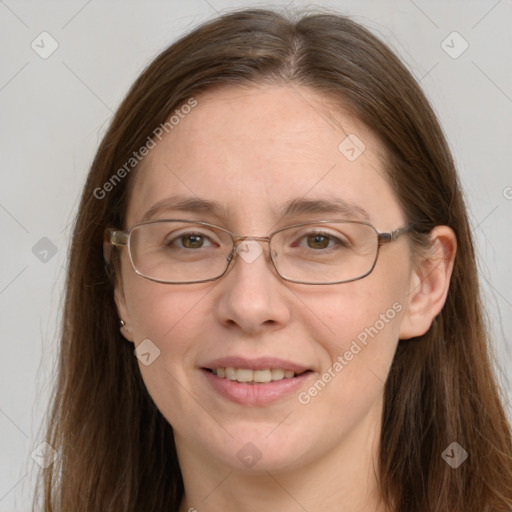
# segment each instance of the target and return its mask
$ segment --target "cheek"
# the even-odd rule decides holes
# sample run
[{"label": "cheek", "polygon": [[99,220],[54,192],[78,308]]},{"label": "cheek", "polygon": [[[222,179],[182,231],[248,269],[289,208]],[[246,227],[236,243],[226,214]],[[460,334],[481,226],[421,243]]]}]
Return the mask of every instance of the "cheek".
[{"label": "cheek", "polygon": [[[127,284],[125,291],[126,300],[130,315],[136,345],[147,339],[154,343],[160,352],[159,357],[159,366],[172,372],[182,374],[193,366],[198,345],[193,340],[200,340],[201,333],[206,332],[206,323],[211,314],[206,312],[208,290],[202,285],[187,286],[168,285],[157,283],[135,276]],[[141,371],[146,369],[141,365]]]},{"label": "cheek", "polygon": [[[316,341],[317,356],[323,365],[321,370],[320,381],[316,381],[314,387],[306,390],[301,403],[309,402],[336,403],[343,404],[352,410],[366,408],[381,395],[397,346],[402,318],[404,314],[407,295],[407,266],[404,264],[404,273],[400,275],[388,273],[383,269],[372,274],[363,280],[343,284],[328,291],[321,291],[316,295],[311,295],[303,301],[308,305],[309,317],[302,325],[307,326],[309,336]],[[316,400],[316,396],[325,393],[325,398]]]},{"label": "cheek", "polygon": [[173,331],[178,331],[184,329],[193,329],[201,320],[202,316],[197,314],[197,310],[201,310],[203,297],[207,294],[207,290],[202,291],[196,287],[181,285],[171,285],[158,283],[133,275],[127,281],[125,285],[125,296],[135,334],[136,342],[147,337],[163,342],[172,335]]},{"label": "cheek", "polygon": [[194,372],[202,333],[208,332],[207,319],[211,317],[211,312],[206,312],[208,291],[198,287],[185,287],[155,283],[136,276],[126,287],[126,297],[132,321],[135,343],[141,353],[150,351],[149,365],[139,356],[139,367],[146,387],[157,407],[173,426],[180,423],[180,418],[191,403],[189,391],[193,386],[190,377]]},{"label": "cheek", "polygon": [[385,301],[380,308],[373,305],[363,306],[359,312],[353,312],[349,323],[340,337],[336,350],[330,352],[330,358],[334,369],[344,376],[343,381],[344,390],[353,396],[355,391],[361,397],[361,393],[364,387],[377,390],[384,386],[395,352],[399,335],[401,314],[403,307],[399,301]]},{"label": "cheek", "polygon": [[326,309],[325,324],[331,335],[326,339],[330,340],[326,349],[333,359],[347,351],[355,344],[356,348],[352,351],[357,353],[357,343],[362,347],[369,347],[373,340],[380,340],[375,349],[385,350],[389,340],[394,343],[398,337],[400,323],[403,309],[403,298],[398,294],[387,294],[377,298],[374,293],[367,296],[348,292],[336,297]]},{"label": "cheek", "polygon": [[342,309],[338,309],[328,321],[334,334],[320,338],[317,334],[317,345],[323,365],[318,377],[299,393],[297,400],[311,428],[324,432],[330,432],[341,439],[357,430],[357,426],[370,422],[379,423],[384,388],[397,344],[402,306],[398,301],[389,303],[384,300],[383,307],[376,307],[372,301],[357,301],[353,297]]}]

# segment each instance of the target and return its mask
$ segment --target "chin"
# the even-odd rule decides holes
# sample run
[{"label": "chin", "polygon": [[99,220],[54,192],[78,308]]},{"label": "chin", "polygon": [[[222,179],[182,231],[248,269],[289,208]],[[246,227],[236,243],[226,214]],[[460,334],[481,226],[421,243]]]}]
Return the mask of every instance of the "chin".
[{"label": "chin", "polygon": [[[305,464],[307,460],[314,458],[315,445],[313,441],[309,450],[304,435],[299,432],[290,432],[285,428],[279,431],[278,421],[269,427],[266,423],[265,428],[245,425],[243,429],[231,429],[232,438],[226,439],[222,443],[206,447],[211,454],[213,458],[235,471],[249,472],[255,474],[270,472],[281,472],[296,469]],[[205,444],[212,439],[202,439]]]}]

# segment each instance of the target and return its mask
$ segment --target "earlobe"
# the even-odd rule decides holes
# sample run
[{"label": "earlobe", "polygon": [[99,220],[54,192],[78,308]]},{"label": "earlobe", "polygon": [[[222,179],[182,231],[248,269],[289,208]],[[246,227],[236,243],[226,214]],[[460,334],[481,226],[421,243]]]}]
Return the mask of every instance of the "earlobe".
[{"label": "earlobe", "polygon": [[449,288],[457,247],[456,235],[449,226],[436,226],[431,233],[431,250],[418,262],[411,280],[411,287],[408,295],[407,308],[401,326],[400,339],[408,339],[423,335],[428,331],[434,319],[441,311],[445,303]]},{"label": "earlobe", "polygon": [[133,342],[134,341],[133,332],[131,328],[131,320],[129,312],[127,307],[123,289],[121,284],[118,281],[115,286],[114,293],[114,298],[120,321],[120,331],[126,340]]}]

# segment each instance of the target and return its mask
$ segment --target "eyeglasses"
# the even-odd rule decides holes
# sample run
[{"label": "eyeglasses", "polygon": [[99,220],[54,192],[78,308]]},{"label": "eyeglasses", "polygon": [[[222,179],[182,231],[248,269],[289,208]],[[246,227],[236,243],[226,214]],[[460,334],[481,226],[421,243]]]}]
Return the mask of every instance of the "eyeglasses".
[{"label": "eyeglasses", "polygon": [[343,220],[326,220],[297,224],[278,229],[266,237],[240,236],[218,226],[206,222],[179,219],[150,221],[138,224],[126,231],[106,229],[106,242],[118,248],[127,246],[131,263],[135,272],[144,278],[161,283],[174,284],[198,283],[216,280],[224,275],[237,254],[249,264],[254,261],[264,252],[261,243],[268,243],[270,259],[278,275],[283,279],[291,282],[314,285],[343,283],[361,279],[370,274],[375,267],[381,245],[395,241],[411,228],[405,227],[386,233],[379,233],[374,226],[366,222]]}]

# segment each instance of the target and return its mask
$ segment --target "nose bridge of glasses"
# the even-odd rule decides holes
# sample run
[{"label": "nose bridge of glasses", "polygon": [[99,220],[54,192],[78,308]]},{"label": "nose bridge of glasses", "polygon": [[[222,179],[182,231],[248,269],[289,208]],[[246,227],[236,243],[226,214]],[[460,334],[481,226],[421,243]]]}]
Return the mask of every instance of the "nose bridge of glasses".
[{"label": "nose bridge of glasses", "polygon": [[266,242],[270,243],[270,237],[266,236],[265,237],[261,237],[246,235],[232,235],[233,242],[234,248],[238,247],[241,243],[246,242],[254,241],[257,242]]},{"label": "nose bridge of glasses", "polygon": [[232,261],[235,255],[239,256],[247,263],[252,263],[263,253],[268,253],[262,246],[261,243],[270,243],[271,237],[262,237],[246,235],[245,236],[239,235],[232,235],[233,247],[231,252],[227,259],[228,263]]}]

